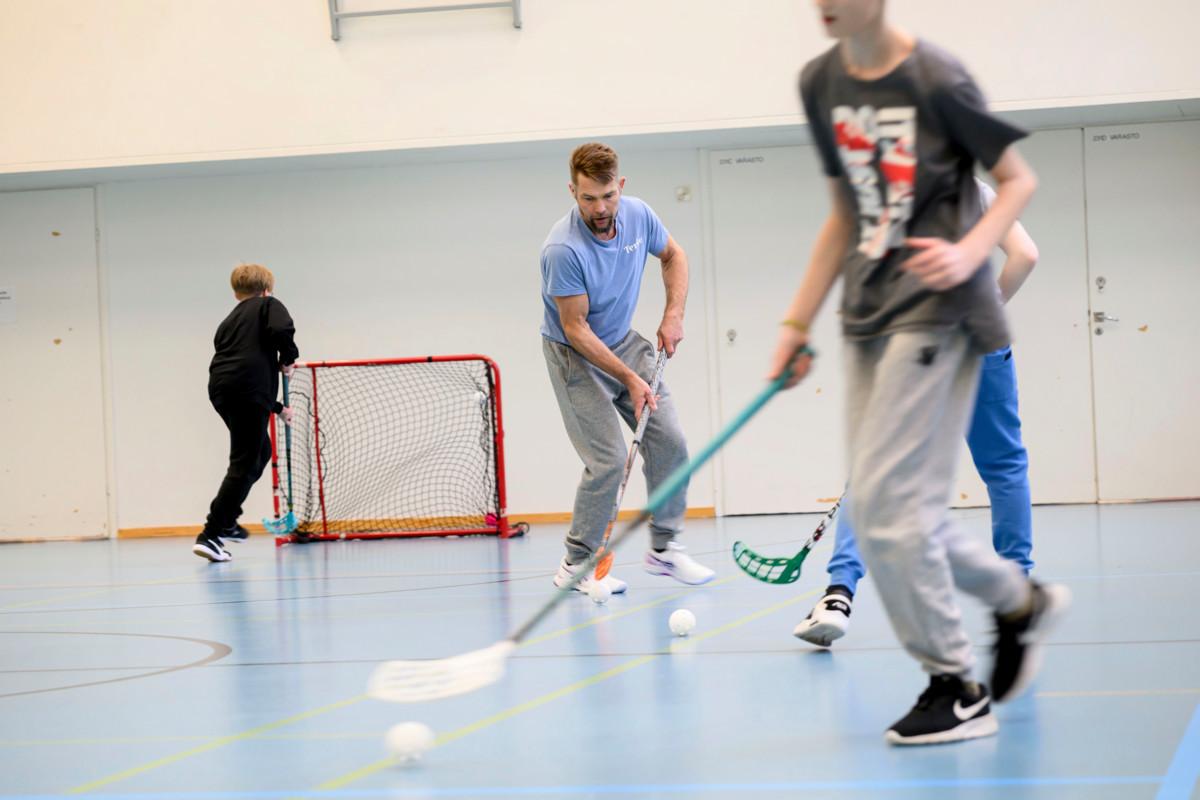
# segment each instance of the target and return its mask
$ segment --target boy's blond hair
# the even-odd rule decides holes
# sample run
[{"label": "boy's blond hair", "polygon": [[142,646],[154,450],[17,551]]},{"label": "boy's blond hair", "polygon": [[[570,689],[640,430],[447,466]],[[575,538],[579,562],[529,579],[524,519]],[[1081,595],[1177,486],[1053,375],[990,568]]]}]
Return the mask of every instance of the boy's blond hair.
[{"label": "boy's blond hair", "polygon": [[260,294],[265,291],[273,291],[274,285],[274,277],[271,271],[264,266],[257,264],[241,264],[233,270],[230,280],[232,288],[236,295],[240,297],[247,297]]}]

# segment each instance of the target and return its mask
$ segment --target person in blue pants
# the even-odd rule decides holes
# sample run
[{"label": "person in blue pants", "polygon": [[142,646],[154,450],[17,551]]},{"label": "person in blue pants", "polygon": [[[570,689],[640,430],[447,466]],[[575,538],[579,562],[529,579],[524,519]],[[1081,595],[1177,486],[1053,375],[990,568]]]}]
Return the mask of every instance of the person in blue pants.
[{"label": "person in blue pants", "polygon": [[[994,546],[998,554],[1019,564],[1027,574],[1033,569],[1031,509],[1027,453],[1022,441],[1015,366],[1010,346],[984,356],[976,404],[966,440],[975,465],[989,492]],[[795,637],[825,648],[847,633],[856,585],[866,572],[858,551],[847,505],[853,500],[846,497],[839,515],[834,553],[828,565],[830,582],[824,596],[794,630]],[[1014,295],[1037,263],[1038,248],[1020,223],[1016,222],[1000,244],[1007,258],[997,281],[1005,303]],[[977,181],[985,211],[996,194],[985,183]]]}]

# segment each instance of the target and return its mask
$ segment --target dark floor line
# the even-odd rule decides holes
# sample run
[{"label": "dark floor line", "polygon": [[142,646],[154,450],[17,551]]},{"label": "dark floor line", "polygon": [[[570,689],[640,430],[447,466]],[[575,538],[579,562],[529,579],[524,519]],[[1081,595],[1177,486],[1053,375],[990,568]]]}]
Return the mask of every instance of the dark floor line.
[{"label": "dark floor line", "polygon": [[[166,585],[161,581],[103,584],[51,584],[29,585],[0,585],[0,591],[21,591],[37,589],[69,590],[147,588],[168,586],[210,585],[295,582],[300,581],[315,581],[354,580],[460,576],[528,573],[519,580],[546,574],[544,569],[522,569],[518,570],[497,568],[493,570],[369,574],[365,575],[245,577],[236,579],[178,580]],[[768,547],[803,542],[806,537],[764,543],[755,543],[755,547]],[[693,551],[694,555],[703,556],[729,553],[729,546],[713,550]],[[640,566],[641,559],[614,563],[615,568]]]},{"label": "dark floor line", "polygon": [[112,611],[143,610],[169,608],[206,608],[229,605],[246,605],[256,603],[273,603],[306,600],[322,600],[400,594],[415,592],[465,588],[512,583],[538,578],[549,582],[552,577],[550,572],[516,578],[505,578],[494,580],[436,586],[400,588],[365,592],[322,594],[209,601],[203,602],[133,605],[123,606],[110,606],[87,608],[33,609],[0,611],[0,616],[77,613],[90,613]]},{"label": "dark floor line", "polygon": [[25,631],[24,634],[111,636],[145,638],[184,641],[209,647],[211,651],[207,656],[196,661],[154,670],[153,671],[103,680],[0,694],[0,699],[40,694],[141,679],[202,666],[223,658],[232,652],[232,648],[227,644],[190,637],[150,634],[101,632],[89,631]]},{"label": "dark floor line", "polygon": [[[842,647],[835,650],[810,649],[799,646],[794,648],[780,649],[758,648],[710,650],[700,651],[697,655],[714,656],[775,655],[809,657],[833,656],[837,653],[869,653],[902,651],[901,647]],[[200,666],[224,669],[241,668],[356,665],[360,664],[377,664],[381,657],[356,659],[334,659],[283,661],[238,662],[223,661]],[[671,655],[670,648],[655,651],[539,654],[518,652],[512,656],[512,660],[552,660],[580,658],[590,659],[607,658],[629,658]],[[1178,640],[1115,641],[1111,642],[1047,642],[1045,647],[1113,646],[1142,645],[1200,644],[1200,639]],[[14,670],[0,670],[0,674],[37,674],[61,672],[96,672],[120,670],[145,669],[166,671],[162,666],[137,666],[85,667]]]}]

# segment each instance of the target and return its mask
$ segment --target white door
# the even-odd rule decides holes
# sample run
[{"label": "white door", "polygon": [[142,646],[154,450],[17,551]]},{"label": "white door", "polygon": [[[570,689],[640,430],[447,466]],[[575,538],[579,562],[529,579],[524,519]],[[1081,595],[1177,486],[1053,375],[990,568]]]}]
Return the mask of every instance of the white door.
[{"label": "white door", "polygon": [[[1023,220],[1041,250],[1041,264],[1010,305],[1025,441],[1030,453],[1030,474],[1034,502],[1088,502],[1096,500],[1086,290],[1087,273],[1081,130],[1043,132],[1022,143],[1021,150],[1041,175],[1041,189]],[[811,146],[715,151],[709,157],[720,418],[727,422],[762,385],[766,364],[782,316],[805,268],[813,241],[828,211],[825,181]],[[840,493],[845,478],[842,365],[837,288],[818,318],[812,341],[819,354],[814,374],[800,387],[775,399],[720,455],[720,509],[723,514],[771,513],[822,510]],[[986,505],[989,500],[964,448],[955,500],[960,505]],[[998,269],[1003,254],[997,253],[994,262]]]},{"label": "white door", "polygon": [[94,194],[91,188],[0,194],[0,450],[0,539],[96,537],[108,535],[107,483]]},{"label": "white door", "polygon": [[[812,146],[713,151],[709,157],[719,388],[719,408],[722,424],[731,419],[764,386],[764,378],[781,320],[806,266],[810,248],[828,211],[825,183]],[[841,493],[845,478],[842,377],[836,296],[831,296],[813,331],[812,342],[819,355],[813,372],[803,385],[776,397],[721,453],[719,466],[720,514],[777,513],[822,510]]]},{"label": "white door", "polygon": [[[1038,191],[1020,219],[1039,249],[1039,263],[1023,287],[1006,307],[1013,338],[1012,352],[1017,368],[1020,412],[1023,438],[1029,454],[1031,495],[1034,503],[1066,503],[1095,502],[1096,492],[1092,413],[1090,330],[1087,320],[1087,248],[1085,218],[1082,128],[1037,132],[1017,146],[1039,176]],[[987,493],[964,444],[960,461],[955,503],[961,506],[988,505]],[[993,267],[999,271],[1005,257],[999,250],[993,256]]]},{"label": "white door", "polygon": [[1200,293],[1200,122],[1176,122],[1085,129],[1091,312],[1104,317],[1090,320],[1093,356],[1098,483],[1101,501],[1200,497],[1200,418],[1195,411],[1200,395],[1200,335],[1196,310]]}]

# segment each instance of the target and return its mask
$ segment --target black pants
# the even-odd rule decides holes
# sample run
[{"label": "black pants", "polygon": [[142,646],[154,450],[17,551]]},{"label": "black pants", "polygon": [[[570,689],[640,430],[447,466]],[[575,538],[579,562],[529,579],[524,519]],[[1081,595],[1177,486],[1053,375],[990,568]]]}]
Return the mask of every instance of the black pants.
[{"label": "black pants", "polygon": [[230,452],[228,469],[216,496],[212,501],[204,532],[218,535],[234,526],[242,512],[242,505],[254,484],[261,476],[271,456],[271,446],[268,432],[269,410],[250,403],[224,403],[213,405],[230,432]]}]

